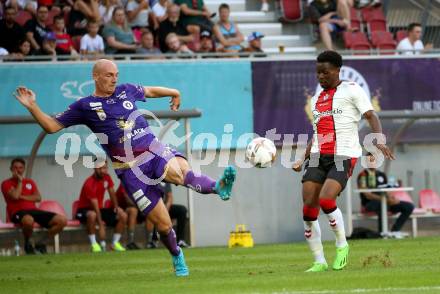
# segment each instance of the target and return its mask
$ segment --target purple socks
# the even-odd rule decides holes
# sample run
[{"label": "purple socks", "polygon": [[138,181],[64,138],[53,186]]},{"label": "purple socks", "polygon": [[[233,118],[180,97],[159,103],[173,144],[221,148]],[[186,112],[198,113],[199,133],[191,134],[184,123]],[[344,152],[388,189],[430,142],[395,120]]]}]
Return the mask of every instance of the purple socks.
[{"label": "purple socks", "polygon": [[173,256],[178,256],[180,252],[180,248],[181,247],[177,246],[176,235],[173,229],[172,229],[166,234],[160,234],[160,238],[165,247],[166,247]]},{"label": "purple socks", "polygon": [[212,179],[206,176],[202,175],[195,175],[193,171],[189,171],[186,176],[184,181],[184,185],[189,188],[197,192],[204,194],[216,193],[214,190],[216,182]]}]

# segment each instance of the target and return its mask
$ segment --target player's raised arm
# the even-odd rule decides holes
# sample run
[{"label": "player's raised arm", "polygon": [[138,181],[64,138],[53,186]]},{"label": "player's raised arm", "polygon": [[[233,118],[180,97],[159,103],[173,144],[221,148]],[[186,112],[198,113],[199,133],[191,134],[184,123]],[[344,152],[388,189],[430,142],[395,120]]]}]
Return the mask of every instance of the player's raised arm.
[{"label": "player's raised arm", "polygon": [[47,133],[54,133],[64,128],[56,120],[45,113],[40,109],[36,102],[36,98],[35,93],[31,90],[25,87],[20,86],[16,89],[16,93],[13,94],[19,102],[30,112],[35,119],[40,125]]},{"label": "player's raised arm", "polygon": [[145,97],[149,98],[153,98],[170,97],[170,106],[171,110],[176,111],[179,109],[180,105],[180,92],[176,89],[169,88],[163,87],[152,87],[144,86],[144,91]]}]

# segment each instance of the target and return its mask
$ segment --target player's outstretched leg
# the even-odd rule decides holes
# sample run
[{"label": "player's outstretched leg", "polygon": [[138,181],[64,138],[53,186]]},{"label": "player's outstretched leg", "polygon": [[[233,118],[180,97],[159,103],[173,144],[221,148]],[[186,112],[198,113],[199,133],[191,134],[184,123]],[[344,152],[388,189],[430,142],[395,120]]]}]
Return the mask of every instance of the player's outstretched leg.
[{"label": "player's outstretched leg", "polygon": [[327,216],[329,221],[330,226],[335,235],[336,241],[336,257],[333,266],[333,270],[340,270],[344,268],[347,264],[348,260],[349,246],[347,242],[345,232],[343,219],[342,214],[340,210],[336,205],[336,200],[324,198],[320,200],[320,205],[322,209]]},{"label": "player's outstretched leg", "polygon": [[172,223],[168,211],[163,202],[161,198],[156,206],[151,211],[148,215],[148,219],[154,224],[160,235],[160,239],[165,247],[166,247],[172,256],[172,261],[174,269],[176,276],[189,276],[189,270],[186,264],[182,249],[177,245],[176,235],[172,227]]},{"label": "player's outstretched leg", "polygon": [[199,193],[206,194],[216,193],[223,200],[227,200],[230,198],[232,189],[236,176],[236,171],[234,167],[228,166],[223,172],[219,180],[216,181],[205,175],[197,174],[192,171],[186,159],[179,157],[175,157],[168,162],[167,167],[167,174],[165,180],[171,183],[185,186]]},{"label": "player's outstretched leg", "polygon": [[305,233],[305,237],[309,246],[309,247],[313,254],[315,260],[311,268],[305,271],[307,272],[318,272],[327,271],[328,267],[324,254],[323,247],[321,239],[321,232],[318,220],[319,208],[311,207],[307,205],[304,205],[303,210],[303,216]]}]

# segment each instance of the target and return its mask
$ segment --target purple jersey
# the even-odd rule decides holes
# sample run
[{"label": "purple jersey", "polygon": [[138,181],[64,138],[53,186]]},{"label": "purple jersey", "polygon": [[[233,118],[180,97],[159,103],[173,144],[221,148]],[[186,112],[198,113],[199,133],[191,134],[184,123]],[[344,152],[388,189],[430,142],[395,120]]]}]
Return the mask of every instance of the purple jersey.
[{"label": "purple jersey", "polygon": [[[109,143],[101,145],[106,153],[113,162],[122,162],[115,157],[117,156],[125,158],[124,142],[131,139],[131,149],[135,157],[152,148],[152,142],[158,142],[149,127],[147,120],[142,116],[138,115],[134,122],[128,120],[130,114],[137,110],[135,101],[145,101],[144,87],[131,84],[123,84],[117,86],[113,95],[106,98],[90,96],[81,99],[71,104],[65,112],[59,114],[55,117],[57,121],[65,127],[81,124],[88,126],[95,133],[102,133],[106,135]],[[142,135],[137,137],[138,133]]]}]

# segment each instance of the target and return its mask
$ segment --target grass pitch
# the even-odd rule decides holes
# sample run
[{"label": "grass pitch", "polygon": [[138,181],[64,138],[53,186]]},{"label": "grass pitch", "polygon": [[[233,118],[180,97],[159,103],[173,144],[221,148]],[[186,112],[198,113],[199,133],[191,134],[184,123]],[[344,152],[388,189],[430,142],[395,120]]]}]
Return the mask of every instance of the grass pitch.
[{"label": "grass pitch", "polygon": [[[186,278],[176,278],[173,273],[170,258],[166,250],[144,250],[121,253],[109,252],[98,254],[89,253],[36,256],[0,257],[0,293],[169,293],[318,293],[440,293],[440,238],[418,238],[402,240],[378,240],[350,241],[351,251],[348,267],[342,271],[330,270],[324,273],[303,273],[312,263],[311,255],[305,242],[293,244],[269,245],[261,245],[251,249],[204,248],[185,249],[186,261],[190,268],[190,276]],[[326,257],[330,266],[336,252],[332,241],[325,244]]]}]

